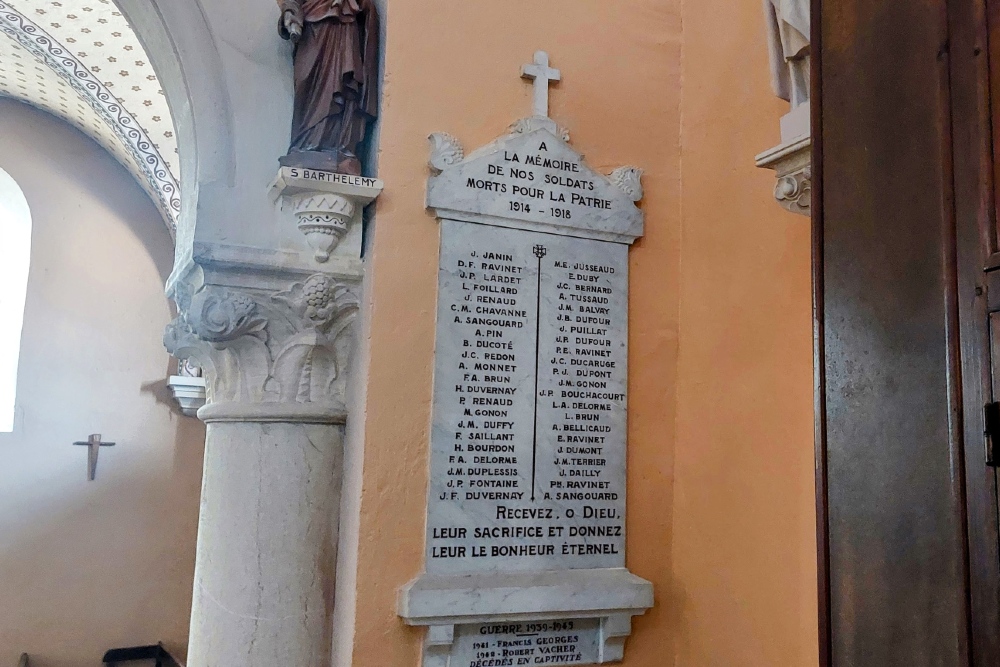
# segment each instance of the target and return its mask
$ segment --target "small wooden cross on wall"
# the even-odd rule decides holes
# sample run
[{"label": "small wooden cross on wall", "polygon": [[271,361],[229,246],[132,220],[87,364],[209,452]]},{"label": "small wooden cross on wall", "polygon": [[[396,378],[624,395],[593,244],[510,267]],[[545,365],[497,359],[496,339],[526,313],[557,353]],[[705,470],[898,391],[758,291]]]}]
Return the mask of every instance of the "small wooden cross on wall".
[{"label": "small wooden cross on wall", "polygon": [[549,95],[549,84],[561,80],[560,70],[549,67],[549,54],[544,51],[537,51],[534,55],[533,64],[521,66],[521,77],[533,80],[533,112],[534,116],[548,117]]},{"label": "small wooden cross on wall", "polygon": [[96,473],[99,451],[101,446],[114,446],[115,442],[102,442],[102,436],[99,434],[91,434],[87,441],[79,441],[72,443],[77,446],[88,446],[88,481],[95,481]]}]

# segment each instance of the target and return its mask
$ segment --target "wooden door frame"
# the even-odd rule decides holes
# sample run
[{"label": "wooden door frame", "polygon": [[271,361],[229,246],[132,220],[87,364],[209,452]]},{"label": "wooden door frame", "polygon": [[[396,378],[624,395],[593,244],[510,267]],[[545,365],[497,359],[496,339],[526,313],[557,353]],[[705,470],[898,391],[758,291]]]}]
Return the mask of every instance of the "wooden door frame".
[{"label": "wooden door frame", "polygon": [[812,197],[811,210],[813,346],[814,350],[815,474],[817,559],[819,667],[832,667],[832,644],[828,496],[827,439],[826,427],[825,324],[823,313],[824,283],[823,248],[823,112],[822,97],[822,0],[811,0],[810,95],[812,157]]},{"label": "wooden door frame", "polygon": [[[987,0],[948,0],[950,76],[954,216],[956,232],[956,265],[964,424],[964,454],[961,469],[965,503],[967,548],[970,556],[968,573],[969,637],[973,667],[994,667],[1000,663],[1000,560],[998,554],[996,471],[986,466],[982,406],[1000,398],[993,391],[990,367],[1000,363],[1000,359],[991,358],[987,313],[990,301],[1000,300],[1000,284],[989,280],[983,268],[996,264],[996,254],[989,251],[997,247],[993,141],[987,13]],[[988,282],[994,283],[994,293],[990,295]]]}]

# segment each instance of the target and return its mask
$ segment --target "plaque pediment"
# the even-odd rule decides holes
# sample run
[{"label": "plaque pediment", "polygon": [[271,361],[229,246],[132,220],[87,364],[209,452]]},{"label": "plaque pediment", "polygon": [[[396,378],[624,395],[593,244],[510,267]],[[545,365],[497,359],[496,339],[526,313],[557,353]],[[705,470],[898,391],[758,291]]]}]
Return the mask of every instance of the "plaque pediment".
[{"label": "plaque pediment", "polygon": [[443,133],[431,135],[432,150],[430,165],[433,173],[427,185],[427,205],[439,217],[630,244],[643,234],[643,214],[636,204],[642,198],[641,169],[625,166],[607,175],[600,174],[585,163],[584,157],[570,146],[552,121],[546,118],[529,118],[515,124],[513,132],[466,156],[456,139]]}]

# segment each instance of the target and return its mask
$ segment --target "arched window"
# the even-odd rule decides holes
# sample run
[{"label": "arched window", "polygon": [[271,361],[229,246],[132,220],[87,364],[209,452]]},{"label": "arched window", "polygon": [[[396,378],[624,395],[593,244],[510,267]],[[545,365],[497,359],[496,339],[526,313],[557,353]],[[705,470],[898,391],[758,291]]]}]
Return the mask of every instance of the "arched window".
[{"label": "arched window", "polygon": [[20,188],[10,175],[0,168],[0,433],[13,431],[18,362],[30,258],[31,220],[28,204]]}]

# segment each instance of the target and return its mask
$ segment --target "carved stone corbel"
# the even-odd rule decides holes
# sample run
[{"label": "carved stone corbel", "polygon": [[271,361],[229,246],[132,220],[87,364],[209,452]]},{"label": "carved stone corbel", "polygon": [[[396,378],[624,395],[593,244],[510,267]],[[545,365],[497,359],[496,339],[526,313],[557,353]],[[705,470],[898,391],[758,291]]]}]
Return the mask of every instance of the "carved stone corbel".
[{"label": "carved stone corbel", "polygon": [[449,667],[451,652],[455,636],[455,624],[445,624],[443,625],[432,625],[428,627],[424,641],[424,652],[421,667]]},{"label": "carved stone corbel", "polygon": [[270,198],[283,209],[291,210],[297,221],[297,227],[313,251],[314,261],[319,264],[338,264],[337,260],[357,259],[361,252],[362,220],[364,208],[379,196],[384,186],[379,179],[286,166],[282,167],[269,188]]},{"label": "carved stone corbel", "polygon": [[811,216],[811,137],[807,135],[795,141],[775,147],[757,156],[756,163],[757,167],[773,169],[776,173],[776,183],[774,189],[774,196],[777,202],[788,211],[806,216]]},{"label": "carved stone corbel", "polygon": [[601,663],[614,662],[621,662],[624,658],[625,644],[632,631],[632,616],[627,613],[618,613],[603,617],[600,621],[599,644],[599,658]]}]

